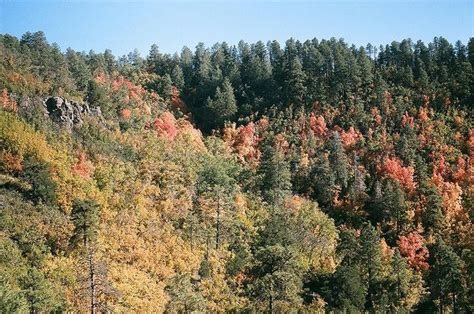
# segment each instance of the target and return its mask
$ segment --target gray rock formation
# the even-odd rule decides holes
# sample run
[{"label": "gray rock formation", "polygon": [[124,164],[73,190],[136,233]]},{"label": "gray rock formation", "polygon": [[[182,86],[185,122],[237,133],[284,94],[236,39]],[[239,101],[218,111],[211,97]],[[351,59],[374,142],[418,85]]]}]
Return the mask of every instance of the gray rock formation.
[{"label": "gray rock formation", "polygon": [[91,109],[87,103],[78,103],[73,101],[69,101],[62,97],[56,97],[48,97],[44,102],[44,106],[50,118],[54,121],[61,124],[70,129],[76,126],[82,126],[84,114],[85,115],[97,117],[102,120],[102,115],[100,107],[92,108]]}]

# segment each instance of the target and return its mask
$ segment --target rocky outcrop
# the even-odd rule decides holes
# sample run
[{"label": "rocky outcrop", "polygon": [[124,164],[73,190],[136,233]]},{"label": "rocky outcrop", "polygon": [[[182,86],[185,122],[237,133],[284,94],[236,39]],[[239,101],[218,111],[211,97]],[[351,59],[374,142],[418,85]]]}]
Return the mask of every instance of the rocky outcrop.
[{"label": "rocky outcrop", "polygon": [[68,100],[62,97],[56,97],[48,97],[44,102],[44,106],[50,118],[54,121],[61,124],[70,129],[76,126],[81,126],[83,122],[83,118],[85,115],[97,117],[102,120],[102,115],[100,107],[91,108],[87,103],[80,103]]}]

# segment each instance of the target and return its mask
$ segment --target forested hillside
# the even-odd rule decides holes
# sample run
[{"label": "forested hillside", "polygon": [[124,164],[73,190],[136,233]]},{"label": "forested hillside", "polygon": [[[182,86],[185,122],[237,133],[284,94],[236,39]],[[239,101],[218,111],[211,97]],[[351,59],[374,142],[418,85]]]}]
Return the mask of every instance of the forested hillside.
[{"label": "forested hillside", "polygon": [[201,43],[193,51],[186,47],[175,55],[162,54],[155,44],[144,59],[136,51],[117,59],[110,51],[84,53],[49,44],[43,32],[26,33],[20,39],[3,33],[0,40],[0,312],[164,312],[173,313],[216,312],[281,313],[362,312],[471,313],[474,309],[474,231],[472,223],[474,212],[474,39],[453,44],[440,37],[428,43],[405,40],[384,46],[355,47],[337,39],[277,42],[230,45],[221,42],[208,49]]}]

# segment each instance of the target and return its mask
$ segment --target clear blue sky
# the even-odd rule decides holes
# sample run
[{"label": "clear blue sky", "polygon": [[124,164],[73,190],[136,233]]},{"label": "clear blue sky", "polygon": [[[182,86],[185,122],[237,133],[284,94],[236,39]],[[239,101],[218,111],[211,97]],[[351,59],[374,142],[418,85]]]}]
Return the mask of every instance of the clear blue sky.
[{"label": "clear blue sky", "polygon": [[365,45],[369,42],[378,45],[409,37],[415,40],[431,41],[434,36],[443,36],[453,42],[459,39],[465,42],[474,35],[474,1],[433,1],[423,0],[401,1],[256,1],[180,1],[174,2],[152,1],[40,1],[0,0],[0,33],[8,33],[19,37],[26,31],[44,31],[49,41],[58,43],[64,51],[68,46],[80,51],[93,49],[97,52],[110,48],[115,55],[122,55],[136,48],[145,56],[154,42],[162,52],[174,53],[186,45],[192,48],[200,41],[209,46],[222,40],[234,45],[241,39],[249,42],[264,41],[276,39],[282,42],[291,37],[302,40],[314,38],[343,38],[350,44]]}]

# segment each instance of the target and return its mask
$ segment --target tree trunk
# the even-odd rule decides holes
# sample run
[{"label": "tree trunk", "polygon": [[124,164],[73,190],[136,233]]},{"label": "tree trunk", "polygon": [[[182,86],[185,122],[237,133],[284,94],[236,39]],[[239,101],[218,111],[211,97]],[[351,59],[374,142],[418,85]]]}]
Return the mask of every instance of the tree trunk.
[{"label": "tree trunk", "polygon": [[271,295],[269,299],[269,313],[272,314],[273,312],[273,296]]},{"label": "tree trunk", "polygon": [[456,313],[456,294],[454,293],[452,294],[453,308],[453,313]]},{"label": "tree trunk", "polygon": [[88,247],[87,246],[88,254],[88,258],[89,276],[90,298],[90,312],[91,314],[95,314],[96,312],[96,284],[95,279],[96,275],[95,271],[94,258],[92,250]]},{"label": "tree trunk", "polygon": [[193,239],[194,235],[194,210],[191,214],[190,232],[190,246],[191,252],[194,252],[194,243]]},{"label": "tree trunk", "polygon": [[220,202],[220,198],[218,199],[217,210],[216,227],[216,249],[217,251],[219,247],[220,235]]}]

